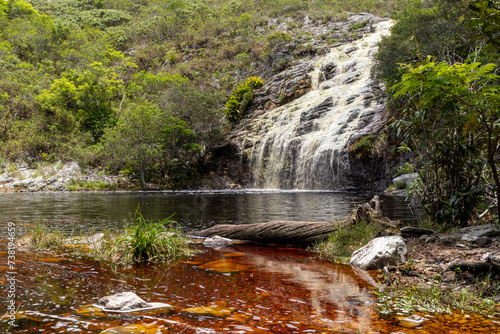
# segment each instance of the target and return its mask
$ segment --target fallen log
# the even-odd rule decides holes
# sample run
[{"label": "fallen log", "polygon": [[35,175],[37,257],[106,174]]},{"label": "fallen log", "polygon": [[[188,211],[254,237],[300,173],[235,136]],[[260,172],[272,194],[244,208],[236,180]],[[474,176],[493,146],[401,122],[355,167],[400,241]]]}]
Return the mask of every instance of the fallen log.
[{"label": "fallen log", "polygon": [[390,220],[382,215],[379,209],[381,205],[377,195],[370,202],[358,206],[345,221],[335,222],[308,222],[286,221],[281,220],[255,224],[233,225],[218,225],[204,230],[191,232],[190,235],[200,237],[212,237],[217,235],[225,238],[250,241],[267,244],[310,244],[327,239],[332,233],[343,227],[363,221],[376,224],[379,224],[392,230],[397,228],[398,223]]},{"label": "fallen log", "polygon": [[490,262],[475,262],[471,263],[454,263],[448,266],[443,272],[450,271],[454,271],[459,270],[463,272],[469,272],[473,274],[476,273],[490,273],[488,272],[500,273],[500,265]]}]

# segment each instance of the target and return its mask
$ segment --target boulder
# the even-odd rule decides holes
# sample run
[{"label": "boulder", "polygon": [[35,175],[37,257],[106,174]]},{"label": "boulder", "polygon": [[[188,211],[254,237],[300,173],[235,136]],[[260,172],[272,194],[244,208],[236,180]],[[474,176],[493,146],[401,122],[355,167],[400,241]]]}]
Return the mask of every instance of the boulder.
[{"label": "boulder", "polygon": [[472,237],[487,237],[491,238],[495,237],[500,236],[500,226],[491,224],[486,224],[488,225],[473,226],[459,229],[456,233],[457,235],[462,236],[469,235],[465,238],[467,239],[472,239]]},{"label": "boulder", "polygon": [[418,173],[407,173],[409,174],[404,174],[394,178],[393,180],[393,184],[399,184],[404,183],[405,185],[405,187],[407,187],[413,182],[419,178]]},{"label": "boulder", "polygon": [[169,313],[173,310],[173,306],[169,304],[157,302],[153,302],[149,303],[145,301],[132,292],[123,292],[101,298],[93,305],[86,305],[81,308],[87,311],[93,311],[88,308],[94,306],[99,308],[106,312],[125,313],[133,315],[138,315],[153,314],[151,315]]},{"label": "boulder", "polygon": [[385,237],[381,237],[371,240],[367,245],[355,251],[352,255],[350,263],[352,265],[367,270],[381,269],[387,265],[395,265],[399,262],[403,261],[407,251],[406,244],[401,236],[387,236]]},{"label": "boulder", "polygon": [[113,311],[128,311],[135,310],[143,308],[147,308],[151,306],[145,301],[132,292],[124,292],[112,295],[103,297],[97,301],[96,305],[106,310]]}]

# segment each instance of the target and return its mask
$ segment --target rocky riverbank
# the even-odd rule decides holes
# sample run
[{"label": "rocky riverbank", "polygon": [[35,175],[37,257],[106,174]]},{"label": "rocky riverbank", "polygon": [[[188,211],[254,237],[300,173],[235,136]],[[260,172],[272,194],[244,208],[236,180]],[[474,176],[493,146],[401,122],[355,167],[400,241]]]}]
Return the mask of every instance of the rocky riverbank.
[{"label": "rocky riverbank", "polygon": [[0,191],[27,191],[31,192],[40,191],[103,190],[113,190],[121,188],[125,188],[131,185],[127,178],[105,174],[104,172],[96,169],[83,169],[75,162],[62,163],[60,161],[54,164],[40,164],[35,167],[25,163],[4,165],[0,170]]},{"label": "rocky riverbank", "polygon": [[447,235],[443,235],[430,230],[411,228],[404,228],[400,231],[406,247],[402,255],[403,261],[396,265],[383,265],[378,267],[379,271],[374,273],[381,285],[380,302],[382,312],[449,312],[454,309],[459,309],[463,312],[480,313],[496,318],[500,317],[500,227],[496,225],[482,225],[459,229]]}]

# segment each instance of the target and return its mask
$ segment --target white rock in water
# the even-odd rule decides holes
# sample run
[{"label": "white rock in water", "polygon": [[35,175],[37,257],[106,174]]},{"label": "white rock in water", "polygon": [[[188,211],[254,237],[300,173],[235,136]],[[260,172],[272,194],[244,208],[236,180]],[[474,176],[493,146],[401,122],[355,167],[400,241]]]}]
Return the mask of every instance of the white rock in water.
[{"label": "white rock in water", "polygon": [[210,247],[218,247],[231,245],[235,242],[233,240],[216,235],[216,236],[208,238],[204,240],[204,245]]},{"label": "white rock in water", "polygon": [[421,316],[417,315],[413,315],[411,316],[406,318],[400,319],[398,319],[398,324],[403,327],[408,328],[414,328],[419,326],[423,324],[423,319]]},{"label": "white rock in water", "polygon": [[116,311],[129,311],[144,308],[149,308],[151,305],[139,297],[133,292],[122,292],[114,295],[106,296],[98,300],[95,305],[101,307],[105,310]]},{"label": "white rock in water", "polygon": [[365,246],[355,251],[352,255],[350,263],[352,265],[367,270],[371,270],[380,269],[387,265],[394,265],[402,261],[407,252],[406,244],[401,236],[387,236],[373,239]]}]

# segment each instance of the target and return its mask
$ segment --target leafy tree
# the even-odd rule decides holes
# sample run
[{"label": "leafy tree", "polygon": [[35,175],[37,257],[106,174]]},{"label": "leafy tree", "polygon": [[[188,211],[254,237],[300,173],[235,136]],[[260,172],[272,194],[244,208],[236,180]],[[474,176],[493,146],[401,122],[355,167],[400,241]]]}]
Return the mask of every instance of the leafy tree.
[{"label": "leafy tree", "polygon": [[449,65],[444,62],[435,62],[429,57],[424,63],[413,66],[407,64],[401,81],[392,87],[396,97],[405,97],[407,101],[403,119],[396,122],[396,127],[404,139],[404,145],[417,151],[420,177],[423,184],[419,190],[419,194],[429,213],[439,220],[444,221],[455,219],[463,223],[470,219],[473,209],[477,207],[481,199],[485,164],[489,166],[494,182],[498,209],[500,213],[500,181],[496,165],[500,136],[500,86],[495,84],[500,77],[492,72],[496,65],[475,63]]},{"label": "leafy tree", "polygon": [[70,111],[75,115],[82,130],[90,132],[96,141],[101,137],[105,128],[114,124],[117,110],[124,98],[127,81],[127,75],[137,66],[125,58],[122,53],[112,50],[108,50],[107,56],[109,67],[100,62],[91,63],[83,72],[76,71],[66,72],[62,78],[54,80],[50,90],[45,90],[38,98],[43,110],[52,113],[62,109]]},{"label": "leafy tree", "polygon": [[372,71],[377,78],[382,79],[390,86],[399,81],[401,74],[399,70],[399,63],[416,63],[420,61],[420,55],[430,55],[439,60],[451,63],[458,61],[463,62],[474,50],[476,45],[473,40],[473,33],[468,29],[466,23],[473,14],[467,9],[468,0],[411,0],[399,2],[400,10],[395,16],[396,24],[392,27],[390,35],[383,38],[375,55],[376,63]]},{"label": "leafy tree", "polygon": [[127,168],[133,170],[135,174],[139,176],[144,189],[149,174],[158,175],[159,181],[168,180],[170,170],[179,173],[177,169],[185,163],[200,150],[200,146],[193,142],[195,138],[193,132],[185,127],[186,123],[174,117],[170,117],[153,105],[136,105],[122,115],[115,127],[108,128],[104,136],[104,153],[113,168]]},{"label": "leafy tree", "polygon": [[480,39],[486,38],[486,48],[482,51],[489,52],[497,52],[500,48],[500,1],[472,0],[469,5],[469,9],[473,12],[473,16],[468,25],[479,35]]},{"label": "leafy tree", "polygon": [[157,103],[159,108],[163,109],[169,114],[185,122],[188,128],[191,129],[198,139],[198,143],[206,150],[208,150],[221,142],[226,128],[226,122],[222,110],[222,104],[223,98],[222,94],[212,89],[201,89],[185,81],[177,81],[166,91],[160,96]]}]

